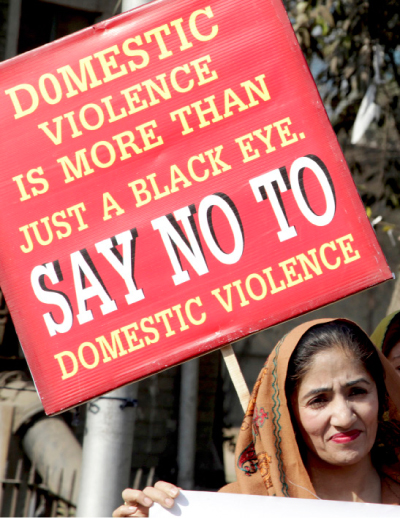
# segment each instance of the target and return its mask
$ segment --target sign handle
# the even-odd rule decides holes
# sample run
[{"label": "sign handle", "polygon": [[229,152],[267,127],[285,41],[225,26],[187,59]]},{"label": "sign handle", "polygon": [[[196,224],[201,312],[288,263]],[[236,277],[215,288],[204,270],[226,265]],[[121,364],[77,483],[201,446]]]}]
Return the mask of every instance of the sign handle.
[{"label": "sign handle", "polygon": [[245,413],[250,399],[250,393],[244,378],[235,354],[231,345],[228,345],[220,349],[229,373],[239,398],[242,408]]}]

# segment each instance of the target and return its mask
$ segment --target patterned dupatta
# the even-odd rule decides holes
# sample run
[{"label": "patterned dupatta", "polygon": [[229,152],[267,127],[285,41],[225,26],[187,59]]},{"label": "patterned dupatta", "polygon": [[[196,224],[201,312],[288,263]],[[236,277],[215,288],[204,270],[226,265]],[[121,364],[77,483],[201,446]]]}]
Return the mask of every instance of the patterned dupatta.
[{"label": "patterned dupatta", "polygon": [[[283,337],[271,353],[259,375],[252,392],[251,398],[243,421],[236,446],[236,469],[237,481],[221,489],[222,492],[316,499],[316,494],[302,459],[296,439],[296,435],[292,423],[285,393],[285,385],[289,360],[300,339],[308,329],[316,325],[332,321],[334,319],[321,319],[302,324]],[[400,408],[400,379],[393,368],[384,357],[380,354],[386,373],[386,384],[389,396],[389,408],[384,419],[387,431],[393,432],[390,421]],[[383,479],[389,477],[396,489],[396,495],[400,488],[400,462],[383,471]],[[397,430],[395,436],[398,447],[395,451],[400,460],[400,430]],[[378,441],[383,442],[381,436]],[[397,501],[390,498],[392,502]]]}]

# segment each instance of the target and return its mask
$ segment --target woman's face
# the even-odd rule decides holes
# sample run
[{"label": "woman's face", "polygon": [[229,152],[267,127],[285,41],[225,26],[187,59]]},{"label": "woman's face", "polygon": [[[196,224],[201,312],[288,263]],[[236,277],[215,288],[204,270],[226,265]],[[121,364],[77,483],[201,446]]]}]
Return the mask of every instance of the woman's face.
[{"label": "woman's face", "polygon": [[369,456],[377,434],[379,404],[376,384],[360,362],[348,354],[340,347],[335,347],[313,355],[311,367],[301,381],[295,395],[292,398],[292,405],[298,426],[307,448],[307,464],[317,460],[338,466],[345,466],[357,463]]},{"label": "woman's face", "polygon": [[397,373],[400,377],[400,340],[390,351],[388,357],[387,357],[390,362],[395,369],[397,370]]}]

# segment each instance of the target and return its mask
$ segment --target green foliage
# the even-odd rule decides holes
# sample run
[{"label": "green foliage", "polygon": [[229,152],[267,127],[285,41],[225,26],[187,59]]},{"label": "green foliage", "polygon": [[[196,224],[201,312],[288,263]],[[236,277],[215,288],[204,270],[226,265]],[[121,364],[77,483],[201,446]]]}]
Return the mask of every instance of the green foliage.
[{"label": "green foliage", "polygon": [[[306,0],[302,1],[284,0],[285,6],[304,54],[311,67],[322,98],[347,160],[364,203],[373,219],[378,215],[383,215],[382,224],[393,231],[393,225],[384,222],[400,205],[400,0]],[[351,132],[362,100],[368,87],[373,81],[377,87],[375,102],[380,108],[380,118],[371,123],[360,144],[350,145]]]}]

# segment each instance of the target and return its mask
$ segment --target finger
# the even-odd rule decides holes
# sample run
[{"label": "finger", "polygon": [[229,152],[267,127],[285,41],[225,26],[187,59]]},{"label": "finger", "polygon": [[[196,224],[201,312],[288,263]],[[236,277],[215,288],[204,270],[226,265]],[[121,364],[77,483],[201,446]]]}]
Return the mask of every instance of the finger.
[{"label": "finger", "polygon": [[153,486],[158,489],[163,491],[172,498],[174,499],[178,496],[181,489],[178,487],[170,483],[163,481],[159,481]]},{"label": "finger", "polygon": [[112,517],[148,517],[148,508],[139,506],[136,506],[122,505],[113,512]]},{"label": "finger", "polygon": [[148,508],[153,505],[153,501],[141,491],[136,489],[125,489],[122,493],[122,497],[127,505],[134,506],[141,505]]},{"label": "finger", "polygon": [[171,496],[172,494],[175,498],[177,496],[177,492],[173,489],[168,487],[173,485],[169,485],[167,488],[165,485],[160,485],[153,487],[146,487],[143,491],[144,494],[153,501],[167,508],[172,508],[174,504],[174,500]]}]

